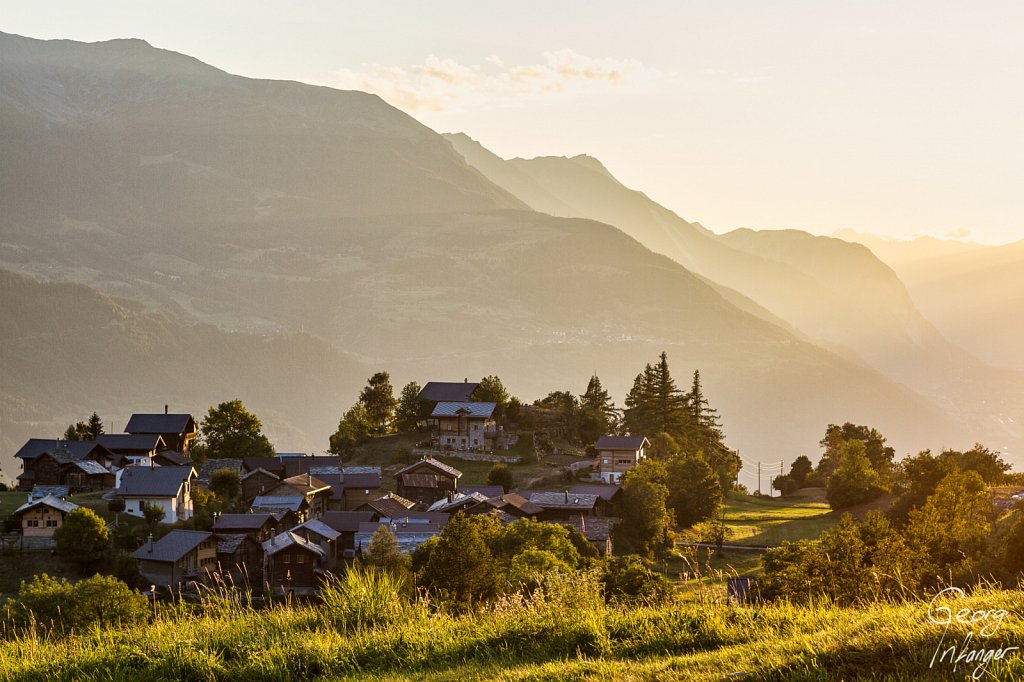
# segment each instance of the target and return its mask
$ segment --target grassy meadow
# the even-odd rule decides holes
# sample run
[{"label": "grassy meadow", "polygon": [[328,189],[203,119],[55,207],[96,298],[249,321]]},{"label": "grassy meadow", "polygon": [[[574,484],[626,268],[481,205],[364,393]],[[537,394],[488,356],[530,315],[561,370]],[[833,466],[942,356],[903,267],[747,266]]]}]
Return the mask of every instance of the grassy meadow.
[{"label": "grassy meadow", "polygon": [[[825,604],[801,608],[785,604],[736,606],[727,602],[681,603],[654,608],[606,605],[600,595],[584,578],[579,584],[564,583],[529,597],[510,598],[488,608],[462,615],[435,610],[423,601],[405,605],[360,586],[361,603],[328,600],[324,605],[284,605],[262,610],[249,609],[241,602],[209,597],[202,605],[163,606],[152,624],[139,628],[110,627],[63,635],[44,635],[38,628],[0,640],[0,680],[276,680],[301,679],[466,680],[825,680],[858,679],[929,680],[964,679],[979,670],[977,662],[930,661],[940,643],[960,649],[967,632],[974,632],[969,649],[1018,646],[1024,639],[1024,595],[1019,591],[982,590],[955,605],[975,610],[1004,609],[1009,613],[991,637],[981,637],[982,623],[969,626],[953,625],[943,641],[943,625],[928,621],[928,603],[880,604],[845,610]],[[1003,660],[991,661],[983,671],[986,679],[1009,680],[1024,677],[1024,660],[1013,650]]]}]

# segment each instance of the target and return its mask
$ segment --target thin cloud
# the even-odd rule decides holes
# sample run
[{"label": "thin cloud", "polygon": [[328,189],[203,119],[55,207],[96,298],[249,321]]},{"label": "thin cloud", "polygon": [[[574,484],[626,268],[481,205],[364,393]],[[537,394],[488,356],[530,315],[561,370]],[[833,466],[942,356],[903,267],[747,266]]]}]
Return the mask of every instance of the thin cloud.
[{"label": "thin cloud", "polygon": [[375,93],[394,105],[406,111],[443,111],[459,108],[486,106],[551,95],[607,91],[627,87],[646,87],[657,81],[662,74],[634,59],[594,58],[564,48],[553,52],[545,52],[541,64],[508,65],[497,56],[487,56],[482,64],[465,65],[452,59],[430,55],[420,64],[402,67],[367,64],[359,70],[341,69],[338,74],[338,87]]}]

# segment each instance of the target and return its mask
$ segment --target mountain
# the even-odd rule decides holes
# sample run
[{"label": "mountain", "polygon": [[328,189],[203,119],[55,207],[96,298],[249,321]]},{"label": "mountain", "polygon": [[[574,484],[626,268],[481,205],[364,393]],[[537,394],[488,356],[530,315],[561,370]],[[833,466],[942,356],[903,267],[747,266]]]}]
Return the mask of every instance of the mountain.
[{"label": "mountain", "polygon": [[[501,159],[464,134],[446,135],[454,148],[483,174],[536,209],[556,215],[587,217],[617,226],[653,250],[666,255],[717,284],[737,292],[819,344],[856,361],[861,361],[937,403],[977,438],[1002,446],[1024,437],[1017,424],[1024,418],[1024,374],[995,370],[948,341],[920,311],[897,274],[862,245],[794,230],[774,231],[739,230],[718,236],[662,207],[642,193],[625,187],[597,160],[587,156]],[[748,312],[770,319],[752,307]]]},{"label": "mountain", "polygon": [[[729,441],[749,458],[784,459],[813,452],[828,422],[853,420],[876,425],[903,451],[962,438],[961,426],[926,399],[857,362],[835,355],[778,325],[763,307],[653,251],[608,223],[539,213],[471,167],[443,138],[369,94],[236,77],[136,40],[86,44],[28,39],[0,35],[0,136],[15,152],[0,171],[11,210],[0,214],[0,267],[46,280],[78,283],[143,305],[135,314],[183,321],[166,324],[165,335],[176,338],[220,330],[256,332],[274,339],[303,331],[323,340],[314,363],[285,343],[266,342],[264,365],[297,367],[265,376],[189,344],[192,374],[214,373],[219,389],[239,393],[255,384],[272,395],[279,384],[303,386],[301,398],[284,391],[275,409],[311,410],[303,425],[310,440],[321,444],[358,391],[347,380],[351,366],[391,370],[393,383],[500,375],[515,394],[529,400],[556,389],[580,392],[595,369],[615,396],[623,396],[635,375],[665,349],[681,384],[700,367],[708,396],[724,418]],[[49,338],[33,346],[23,341],[21,364],[37,368],[62,348]],[[161,405],[167,392],[147,385],[134,398],[102,386],[109,399],[133,410],[146,390]],[[715,248],[769,269],[778,266],[719,243]],[[15,400],[31,387],[5,378],[0,389]],[[602,175],[596,161],[579,160],[580,169]],[[38,384],[52,392],[60,378],[46,375]],[[323,376],[307,383],[310,365],[320,366]],[[78,358],[87,363],[100,349],[87,347]],[[693,225],[693,239],[710,239],[709,233]],[[33,404],[48,409],[38,391]],[[67,409],[52,418],[68,421]]]},{"label": "mountain", "polygon": [[1024,371],[1024,318],[1019,314],[1024,308],[1024,242],[994,246],[931,238],[919,238],[912,240],[896,240],[848,232],[844,237],[864,244],[895,270],[906,284],[915,303],[946,337],[992,365]]},{"label": "mountain", "polygon": [[0,377],[0,465],[9,479],[17,475],[12,454],[29,437],[58,437],[69,423],[84,419],[95,410],[104,418],[108,432],[120,432],[132,411],[159,411],[164,404],[202,416],[210,405],[237,397],[262,418],[267,434],[281,449],[324,449],[328,432],[367,374],[365,367],[309,334],[284,334],[268,337],[223,332],[213,327],[188,324],[167,315],[147,312],[137,303],[113,299],[83,285],[41,282],[5,271],[0,273]]}]

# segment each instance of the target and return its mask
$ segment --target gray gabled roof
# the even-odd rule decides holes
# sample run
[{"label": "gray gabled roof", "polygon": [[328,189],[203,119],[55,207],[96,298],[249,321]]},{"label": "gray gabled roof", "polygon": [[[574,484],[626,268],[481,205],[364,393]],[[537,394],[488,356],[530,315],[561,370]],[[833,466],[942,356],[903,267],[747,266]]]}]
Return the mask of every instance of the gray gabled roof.
[{"label": "gray gabled roof", "polygon": [[183,484],[195,475],[195,471],[191,466],[179,467],[163,467],[129,466],[122,471],[120,485],[116,494],[123,497],[175,497]]},{"label": "gray gabled roof", "polygon": [[15,510],[14,515],[19,515],[36,507],[45,506],[62,511],[62,512],[69,513],[79,508],[78,505],[66,501],[52,495],[48,495],[37,500],[25,503]]},{"label": "gray gabled roof", "polygon": [[487,499],[496,498],[501,496],[504,494],[504,490],[501,486],[485,485],[476,485],[464,486],[460,485],[458,491],[458,492],[468,494],[476,492],[482,494]]},{"label": "gray gabled roof", "polygon": [[480,418],[490,418],[496,408],[496,403],[490,402],[438,402],[430,416],[433,417],[454,417],[464,413],[467,417]]},{"label": "gray gabled roof", "polygon": [[599,438],[595,446],[596,450],[629,450],[634,451],[638,450],[645,445],[650,445],[645,436],[616,436],[604,435]]},{"label": "gray gabled roof", "polygon": [[257,496],[252,503],[251,508],[254,510],[287,510],[297,512],[306,502],[306,497],[299,495],[294,495],[290,496]]},{"label": "gray gabled roof", "polygon": [[181,434],[193,432],[196,428],[194,418],[189,414],[159,414],[137,413],[132,415],[124,430],[126,433],[137,434]]},{"label": "gray gabled roof", "polygon": [[101,475],[111,473],[110,471],[94,460],[78,460],[71,463],[71,465],[77,468],[84,473],[88,475]]},{"label": "gray gabled roof", "polygon": [[579,493],[597,495],[606,501],[610,501],[622,492],[622,487],[618,485],[592,485],[580,484],[569,487],[570,494]]},{"label": "gray gabled roof", "polygon": [[449,401],[460,402],[468,401],[478,385],[477,383],[465,382],[428,382],[421,390],[418,396],[421,399],[436,403]]},{"label": "gray gabled roof", "polygon": [[467,493],[456,493],[450,501],[446,498],[438,500],[428,507],[428,512],[445,512],[466,506],[472,506],[485,501],[489,498],[479,492]]},{"label": "gray gabled roof", "polygon": [[439,461],[431,457],[423,457],[423,458],[399,470],[393,475],[395,479],[406,473],[411,473],[420,468],[433,468],[438,471],[445,473],[456,479],[462,476],[462,472],[455,468]]},{"label": "gray gabled roof", "polygon": [[554,492],[533,492],[528,500],[534,504],[547,509],[593,509],[600,496],[592,494],[576,493]]},{"label": "gray gabled roof", "polygon": [[342,534],[319,519],[310,519],[292,529],[294,533],[300,529],[305,529],[322,537],[328,540],[335,540]]},{"label": "gray gabled roof", "polygon": [[227,513],[215,516],[213,527],[215,531],[228,530],[257,530],[270,523],[276,523],[276,520],[272,514],[268,513],[250,513],[246,514],[238,513]]},{"label": "gray gabled roof", "polygon": [[134,559],[163,562],[175,562],[187,555],[205,541],[213,537],[213,532],[175,529],[156,541],[149,540],[140,548],[133,553]]},{"label": "gray gabled roof", "polygon": [[34,485],[30,493],[30,501],[35,501],[50,496],[63,499],[69,495],[69,486],[56,486]]},{"label": "gray gabled roof", "polygon": [[183,466],[192,464],[192,460],[184,454],[170,449],[162,449],[156,453],[154,457],[158,459],[163,459],[170,463],[170,465],[177,466]]},{"label": "gray gabled roof", "polygon": [[102,434],[95,441],[114,453],[134,452],[147,452],[165,448],[166,444],[160,435],[156,434]]},{"label": "gray gabled roof", "polygon": [[94,449],[100,448],[105,456],[109,458],[113,453],[96,441],[75,441],[48,439],[31,438],[15,454],[15,458],[28,459],[33,459],[47,452],[66,452],[68,460],[81,460],[90,455]]},{"label": "gray gabled roof", "polygon": [[325,557],[326,553],[320,546],[290,531],[287,531],[263,542],[261,546],[267,555],[271,556],[291,546],[297,546],[316,554],[321,557]]},{"label": "gray gabled roof", "polygon": [[324,523],[340,533],[345,532],[355,532],[358,528],[359,523],[371,521],[375,513],[371,511],[326,511],[320,519]]}]

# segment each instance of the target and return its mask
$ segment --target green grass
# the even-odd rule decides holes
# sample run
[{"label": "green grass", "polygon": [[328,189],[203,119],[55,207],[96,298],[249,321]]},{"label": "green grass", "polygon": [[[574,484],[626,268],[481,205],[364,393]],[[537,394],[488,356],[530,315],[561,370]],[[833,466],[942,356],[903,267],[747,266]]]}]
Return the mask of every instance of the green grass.
[{"label": "green grass", "polygon": [[18,491],[4,491],[0,493],[0,519],[5,519],[9,516],[19,507],[27,501],[28,497],[27,493]]},{"label": "green grass", "polygon": [[[788,604],[736,606],[724,602],[635,608],[607,606],[589,588],[530,599],[509,599],[465,616],[435,611],[421,603],[404,608],[400,618],[347,618],[328,607],[296,606],[257,611],[235,604],[202,607],[182,615],[163,605],[159,619],[146,627],[94,629],[65,637],[48,637],[32,632],[16,635],[8,631],[0,643],[0,680],[276,680],[299,679],[451,680],[835,680],[848,679],[931,680],[964,679],[973,668],[962,665],[955,675],[948,664],[928,668],[943,629],[927,620],[928,602],[872,605],[857,609],[840,609],[827,604],[799,608]],[[1024,639],[1024,592],[983,590],[965,600],[972,609],[1005,608],[1010,614],[994,637],[979,639],[975,626],[975,646],[1019,646]],[[1011,680],[1024,677],[1024,658],[1018,654],[989,666],[986,679]],[[955,625],[946,640],[960,644],[969,629]]]}]

